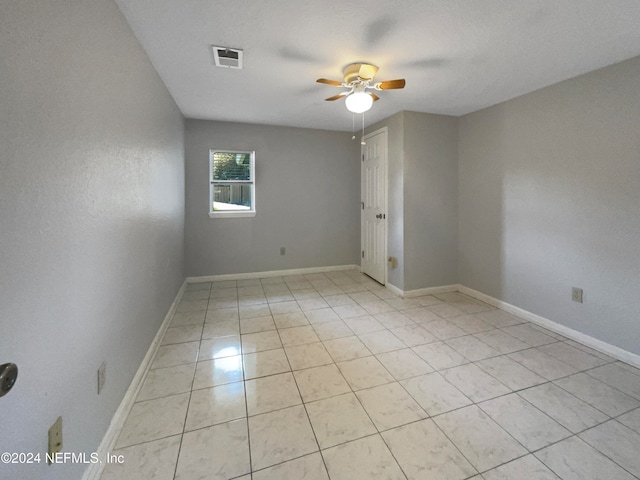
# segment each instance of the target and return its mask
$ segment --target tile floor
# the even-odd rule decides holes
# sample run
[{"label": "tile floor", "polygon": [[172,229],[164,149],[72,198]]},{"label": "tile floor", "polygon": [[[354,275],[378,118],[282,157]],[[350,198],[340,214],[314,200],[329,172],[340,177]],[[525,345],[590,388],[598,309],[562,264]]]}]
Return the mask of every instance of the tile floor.
[{"label": "tile floor", "polygon": [[117,453],[125,456],[124,465],[109,464],[101,480],[210,480],[355,480],[364,479],[503,480],[513,479],[612,480],[640,479],[640,370],[456,292],[401,300],[357,271],[336,271],[323,274],[195,284],[189,285],[116,443]]}]

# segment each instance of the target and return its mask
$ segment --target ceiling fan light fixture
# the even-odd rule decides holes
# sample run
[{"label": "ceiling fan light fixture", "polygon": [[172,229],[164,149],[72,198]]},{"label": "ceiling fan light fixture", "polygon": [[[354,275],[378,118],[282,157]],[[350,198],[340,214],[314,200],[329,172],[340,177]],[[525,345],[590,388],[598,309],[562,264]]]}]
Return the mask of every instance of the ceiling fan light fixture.
[{"label": "ceiling fan light fixture", "polygon": [[373,103],[373,99],[371,95],[365,92],[361,91],[357,91],[347,96],[345,103],[348,110],[354,113],[363,113],[371,109]]}]

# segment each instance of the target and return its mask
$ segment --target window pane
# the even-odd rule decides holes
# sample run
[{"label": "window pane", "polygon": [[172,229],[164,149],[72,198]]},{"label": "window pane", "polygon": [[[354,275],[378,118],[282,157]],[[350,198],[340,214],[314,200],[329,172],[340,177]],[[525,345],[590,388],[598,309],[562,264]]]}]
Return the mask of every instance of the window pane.
[{"label": "window pane", "polygon": [[212,169],[213,167],[212,178],[215,180],[251,180],[250,176],[251,170],[251,153],[214,152]]},{"label": "window pane", "polygon": [[213,186],[213,211],[248,211],[252,210],[251,202],[252,194],[252,185],[248,184],[233,184],[215,183]]}]

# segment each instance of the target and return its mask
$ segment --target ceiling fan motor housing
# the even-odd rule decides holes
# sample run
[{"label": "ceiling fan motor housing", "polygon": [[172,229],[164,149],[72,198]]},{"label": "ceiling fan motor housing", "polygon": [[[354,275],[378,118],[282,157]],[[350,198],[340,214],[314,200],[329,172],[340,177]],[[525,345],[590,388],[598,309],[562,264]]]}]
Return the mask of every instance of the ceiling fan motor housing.
[{"label": "ceiling fan motor housing", "polygon": [[363,81],[370,80],[374,77],[379,67],[370,64],[362,63],[354,63],[346,66],[344,70],[344,83],[349,85],[353,82],[359,82]]}]

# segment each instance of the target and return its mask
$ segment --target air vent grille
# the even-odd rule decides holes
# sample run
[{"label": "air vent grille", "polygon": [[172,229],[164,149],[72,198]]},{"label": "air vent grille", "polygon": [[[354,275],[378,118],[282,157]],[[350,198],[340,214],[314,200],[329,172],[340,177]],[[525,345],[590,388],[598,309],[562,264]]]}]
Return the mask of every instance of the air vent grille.
[{"label": "air vent grille", "polygon": [[212,51],[213,51],[215,66],[226,68],[243,69],[243,51],[240,49],[229,48],[229,47],[212,46]]}]

